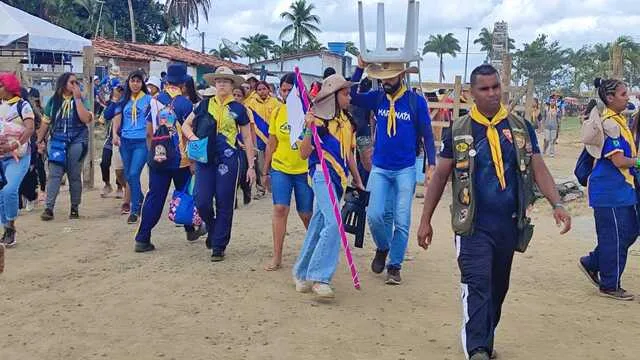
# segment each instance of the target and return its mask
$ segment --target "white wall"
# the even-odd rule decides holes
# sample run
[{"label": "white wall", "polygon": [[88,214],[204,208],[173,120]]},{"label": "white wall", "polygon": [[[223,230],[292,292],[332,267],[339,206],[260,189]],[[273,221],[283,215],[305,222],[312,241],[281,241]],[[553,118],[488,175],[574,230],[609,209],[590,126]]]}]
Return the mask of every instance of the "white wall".
[{"label": "white wall", "polygon": [[160,77],[161,72],[166,71],[169,60],[160,58],[156,58],[150,62],[150,76],[155,76]]}]

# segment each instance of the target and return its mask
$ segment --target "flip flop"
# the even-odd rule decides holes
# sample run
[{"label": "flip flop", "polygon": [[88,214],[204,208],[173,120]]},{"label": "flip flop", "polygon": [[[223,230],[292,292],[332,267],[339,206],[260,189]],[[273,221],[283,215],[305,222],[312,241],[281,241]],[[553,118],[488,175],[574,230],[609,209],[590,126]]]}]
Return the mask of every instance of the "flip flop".
[{"label": "flip flop", "polygon": [[264,270],[268,272],[276,271],[280,269],[282,267],[281,264],[274,265],[272,263],[264,267]]}]

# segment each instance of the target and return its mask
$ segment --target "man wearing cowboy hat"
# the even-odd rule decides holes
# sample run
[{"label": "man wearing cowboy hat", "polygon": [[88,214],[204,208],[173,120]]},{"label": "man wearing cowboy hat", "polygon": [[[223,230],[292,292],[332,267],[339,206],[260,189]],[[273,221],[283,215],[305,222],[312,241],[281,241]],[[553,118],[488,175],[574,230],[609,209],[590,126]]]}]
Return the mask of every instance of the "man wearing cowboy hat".
[{"label": "man wearing cowboy hat", "polygon": [[[145,197],[142,209],[140,226],[135,238],[136,242],[135,251],[140,252],[152,251],[156,248],[151,242],[151,232],[160,220],[171,182],[173,182],[176,189],[182,189],[191,177],[190,162],[186,154],[184,142],[181,136],[180,145],[181,161],[177,168],[155,169],[149,166],[149,190]],[[181,88],[188,79],[186,64],[178,63],[168,64],[166,79],[166,86],[151,103],[151,110],[148,118],[147,133],[152,135],[157,127],[157,115],[165,108],[174,113],[176,118],[176,127],[178,131],[186,119],[192,111],[193,106],[190,100],[182,94]],[[183,226],[186,232],[187,240],[194,241],[206,233],[203,226],[197,230],[192,226]]]},{"label": "man wearing cowboy hat", "polygon": [[[423,137],[430,168],[435,165],[435,149],[428,108],[425,99],[408,90],[403,79],[407,72],[418,72],[416,67],[406,68],[404,63],[385,63],[380,65],[372,64],[367,69],[368,77],[382,81],[383,89],[360,94],[354,86],[351,91],[352,104],[374,112],[375,119],[374,146],[371,171],[367,186],[371,194],[368,210],[368,220],[372,235],[377,247],[376,254],[371,265],[373,273],[382,273],[387,266],[387,284],[396,285],[401,283],[400,270],[406,251],[410,226],[412,200],[415,194],[417,139]],[[366,64],[361,59],[352,79],[356,83],[360,81]]]}]

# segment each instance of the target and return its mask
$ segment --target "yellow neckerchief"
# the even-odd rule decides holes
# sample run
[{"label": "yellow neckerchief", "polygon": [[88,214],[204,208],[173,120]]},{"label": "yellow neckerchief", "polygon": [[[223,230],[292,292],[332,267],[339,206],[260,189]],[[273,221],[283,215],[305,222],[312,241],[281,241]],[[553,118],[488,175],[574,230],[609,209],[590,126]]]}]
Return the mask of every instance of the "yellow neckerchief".
[{"label": "yellow neckerchief", "polygon": [[176,98],[174,97],[182,95],[182,90],[178,87],[174,85],[171,85],[167,84],[164,89],[170,96],[172,98]]},{"label": "yellow neckerchief", "polygon": [[499,111],[493,118],[492,120],[488,120],[478,109],[474,103],[471,110],[471,118],[476,122],[487,127],[486,135],[491,151],[492,158],[497,176],[502,190],[506,189],[506,183],[504,171],[504,166],[501,149],[499,134],[496,127],[499,123],[508,117],[508,109],[501,104]]},{"label": "yellow neckerchief", "polygon": [[[353,146],[352,142],[353,132],[350,121],[344,112],[340,110],[340,113],[335,117],[327,122],[327,131],[331,134],[340,142],[340,155],[345,164],[347,163],[348,154],[349,154]],[[324,122],[320,119],[318,119],[315,124],[324,125]]]},{"label": "yellow neckerchief", "polygon": [[612,119],[618,124],[620,128],[621,134],[625,140],[629,145],[631,149],[631,157],[634,158],[637,156],[637,150],[633,136],[633,135],[627,124],[626,118],[622,115],[613,111],[607,107],[604,111],[603,115],[603,119]]},{"label": "yellow neckerchief", "polygon": [[14,96],[14,97],[8,100],[7,99],[7,104],[10,105],[12,105],[20,101],[21,99],[22,98],[18,96]]},{"label": "yellow neckerchief", "polygon": [[392,96],[386,93],[387,98],[389,101],[389,112],[387,126],[387,133],[389,137],[396,136],[396,121],[395,102],[403,96],[407,90],[406,86],[403,84],[400,88],[396,93],[396,94]]},{"label": "yellow neckerchief", "polygon": [[132,95],[131,97],[132,105],[131,105],[132,123],[133,125],[137,124],[137,101],[142,98],[145,94],[145,93],[141,91],[136,95]]},{"label": "yellow neckerchief", "polygon": [[220,129],[226,112],[228,112],[228,105],[235,100],[233,96],[227,96],[224,100],[220,100],[219,96],[216,95],[210,99],[208,106],[208,112],[213,115],[216,121],[218,130]]},{"label": "yellow neckerchief", "polygon": [[63,95],[63,102],[61,105],[61,112],[62,118],[70,118],[71,116],[73,105],[73,96],[69,96]]}]

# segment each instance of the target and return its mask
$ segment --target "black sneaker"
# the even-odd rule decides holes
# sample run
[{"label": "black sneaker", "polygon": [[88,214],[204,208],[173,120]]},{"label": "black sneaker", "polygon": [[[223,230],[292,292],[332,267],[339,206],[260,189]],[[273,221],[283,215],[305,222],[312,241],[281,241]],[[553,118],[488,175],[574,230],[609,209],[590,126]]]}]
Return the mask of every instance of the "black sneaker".
[{"label": "black sneaker", "polygon": [[201,237],[207,234],[207,230],[205,225],[204,224],[200,226],[195,230],[190,232],[186,233],[187,240],[191,242],[198,240]]},{"label": "black sneaker", "polygon": [[78,219],[80,218],[79,214],[78,207],[72,207],[70,211],[69,219]]},{"label": "black sneaker", "polygon": [[155,250],[155,246],[151,243],[136,242],[135,247],[135,252],[137,253],[141,253],[153,251]]},{"label": "black sneaker", "polygon": [[211,260],[213,262],[220,262],[224,260],[225,256],[224,251],[215,251],[212,253]]},{"label": "black sneaker", "polygon": [[389,251],[387,250],[381,251],[383,250],[376,250],[376,253],[374,258],[371,264],[371,269],[374,273],[379,274],[383,272],[385,267],[386,261],[387,256]]},{"label": "black sneaker", "polygon": [[579,259],[579,261],[578,265],[580,270],[586,275],[589,280],[595,287],[600,288],[599,284],[599,277],[598,272],[592,271],[588,269],[583,260],[585,257]]},{"label": "black sneaker", "polygon": [[132,214],[134,213],[130,214],[127,220],[127,224],[136,224],[138,222],[139,216],[136,214]]},{"label": "black sneaker", "polygon": [[4,245],[8,248],[11,248],[16,246],[16,239],[15,235],[16,233],[15,229],[5,227]]},{"label": "black sneaker", "polygon": [[389,285],[400,285],[402,281],[401,278],[400,273],[400,269],[388,269],[387,272],[386,284]]},{"label": "black sneaker", "polygon": [[54,219],[54,215],[53,210],[46,208],[45,209],[41,215],[41,220],[44,221],[50,221]]},{"label": "black sneaker", "polygon": [[471,360],[490,360],[490,358],[489,354],[485,351],[479,351],[475,353],[468,359]]},{"label": "black sneaker", "polygon": [[600,289],[600,295],[604,297],[607,297],[622,301],[630,301],[634,300],[634,295],[621,288],[620,288],[616,290],[606,290]]}]

